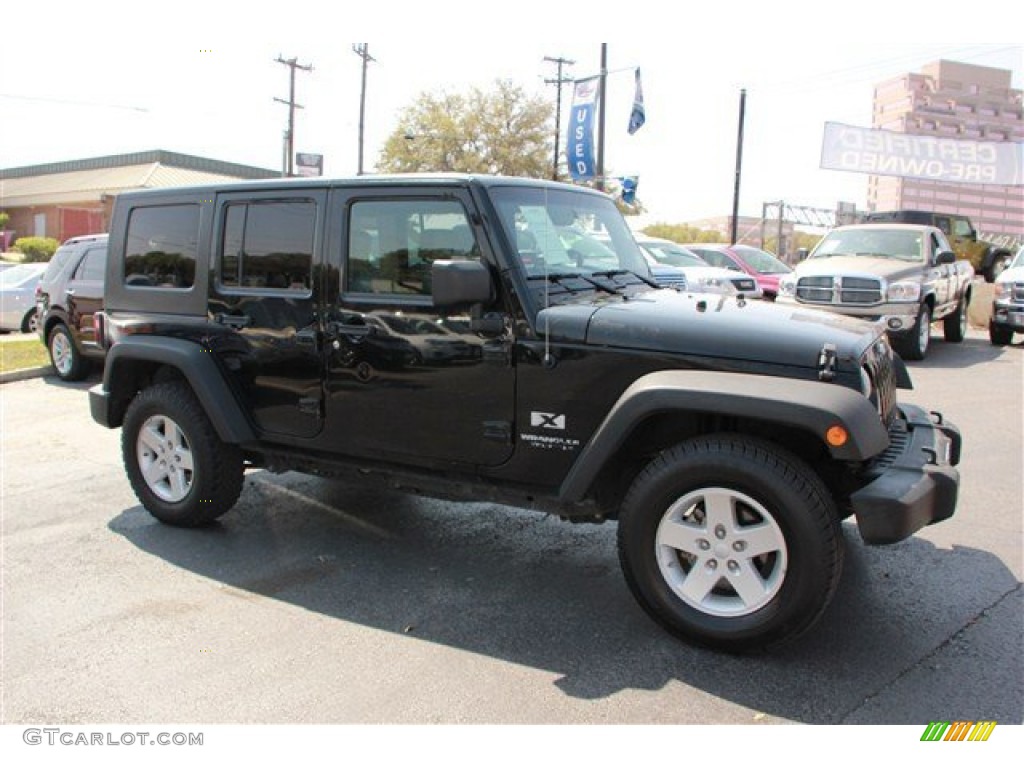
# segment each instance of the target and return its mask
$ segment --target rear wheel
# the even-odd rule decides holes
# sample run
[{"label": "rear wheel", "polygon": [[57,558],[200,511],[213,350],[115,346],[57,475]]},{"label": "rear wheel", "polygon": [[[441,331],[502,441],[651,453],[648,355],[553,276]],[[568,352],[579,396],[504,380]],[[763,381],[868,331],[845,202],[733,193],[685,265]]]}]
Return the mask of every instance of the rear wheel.
[{"label": "rear wheel", "polygon": [[65,381],[77,381],[82,379],[88,374],[88,365],[75,345],[69,330],[63,323],[57,323],[50,332],[48,338],[48,348],[52,364],[59,377]]},{"label": "rear wheel", "polygon": [[734,434],[691,439],[660,454],[640,473],[623,502],[618,530],[620,559],[626,580],[640,605],[660,624],[682,639],[731,651],[756,650],[776,646],[801,634],[813,625],[831,600],[841,575],[843,547],[836,508],[824,484],[802,460],[770,443]]},{"label": "rear wheel", "polygon": [[37,310],[34,308],[27,312],[21,323],[21,331],[24,333],[38,333],[38,315]]},{"label": "rear wheel", "polygon": [[189,387],[181,382],[165,382],[145,389],[134,398],[126,411],[122,434],[122,456],[130,482],[141,503],[158,520],[175,526],[192,527],[208,524],[228,511],[238,499],[242,487],[243,461],[239,446],[222,442]]},{"label": "rear wheel", "polygon": [[989,267],[985,270],[984,275],[986,282],[993,283],[1003,271],[1008,268],[1011,261],[1011,254],[1007,253],[999,253],[993,260]]}]

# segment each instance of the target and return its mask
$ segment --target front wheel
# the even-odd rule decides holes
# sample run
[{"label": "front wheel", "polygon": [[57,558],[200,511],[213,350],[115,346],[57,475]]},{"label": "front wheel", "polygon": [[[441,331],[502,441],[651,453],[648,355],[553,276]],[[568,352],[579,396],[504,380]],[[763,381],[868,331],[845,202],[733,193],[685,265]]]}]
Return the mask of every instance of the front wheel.
[{"label": "front wheel", "polygon": [[920,361],[925,359],[930,342],[932,315],[931,307],[927,304],[922,304],[914,327],[898,344],[898,352],[904,359]]},{"label": "front wheel", "polygon": [[122,435],[122,456],[130,482],[141,503],[158,520],[175,526],[192,527],[208,524],[228,511],[239,498],[243,477],[243,460],[239,446],[222,442],[190,388],[184,382],[165,382],[145,389],[132,400],[125,414]]},{"label": "front wheel", "polygon": [[1006,346],[1011,344],[1014,332],[1012,328],[994,323],[990,321],[989,328],[989,335],[991,344],[997,346]]},{"label": "front wheel", "polygon": [[622,506],[618,532],[619,554],[624,575],[636,599],[652,618],[681,639],[730,651],[758,650],[777,646],[802,634],[818,620],[835,592],[842,569],[843,544],[835,505],[823,483],[802,460],[769,442],[736,435],[719,435],[688,440],[660,454],[637,476]]}]

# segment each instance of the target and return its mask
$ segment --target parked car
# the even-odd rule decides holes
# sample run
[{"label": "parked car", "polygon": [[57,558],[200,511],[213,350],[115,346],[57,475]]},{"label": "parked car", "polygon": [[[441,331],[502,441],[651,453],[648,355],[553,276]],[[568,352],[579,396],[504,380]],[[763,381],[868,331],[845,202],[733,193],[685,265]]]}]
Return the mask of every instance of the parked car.
[{"label": "parked car", "polygon": [[59,377],[67,381],[80,380],[88,374],[91,360],[103,360],[104,350],[97,342],[93,316],[103,310],[104,280],[107,257],[107,234],[97,234],[71,238],[57,249],[39,283],[36,295],[36,308],[39,318],[38,331],[41,339],[48,349],[52,363]]},{"label": "parked car", "polygon": [[762,292],[755,279],[710,264],[691,250],[673,241],[641,235],[637,235],[636,240],[641,249],[661,265],[674,267],[682,269],[686,275],[688,289],[695,292],[742,294],[749,298],[761,298]]},{"label": "parked car", "polygon": [[780,281],[778,301],[825,309],[878,322],[887,330],[894,348],[906,359],[923,360],[929,347],[932,322],[942,319],[945,341],[957,343],[963,341],[966,332],[974,271],[968,261],[957,259],[943,232],[933,226],[906,224],[862,224],[838,227],[829,232],[818,244],[808,258]]},{"label": "parked car", "polygon": [[13,266],[0,272],[0,332],[35,332],[37,325],[37,318],[35,300],[36,288],[47,265],[43,263],[31,263]]},{"label": "parked car", "polygon": [[995,282],[992,315],[989,326],[989,334],[991,343],[998,346],[1004,346],[1011,343],[1015,332],[1024,334],[1024,247],[1021,247],[1009,267],[998,276]]},{"label": "parked car", "polygon": [[713,266],[745,273],[754,277],[765,299],[774,301],[778,294],[779,281],[783,276],[792,272],[792,268],[770,253],[761,249],[741,244],[730,245],[726,244],[702,244],[685,244],[686,248],[699,256]]},{"label": "parked car", "polygon": [[993,283],[996,279],[1010,264],[1012,257],[1012,250],[1006,246],[979,239],[977,231],[969,218],[960,214],[944,213],[915,210],[897,210],[869,213],[864,218],[864,223],[910,223],[937,227],[945,234],[958,259],[969,261],[976,274],[983,276],[986,282]]}]

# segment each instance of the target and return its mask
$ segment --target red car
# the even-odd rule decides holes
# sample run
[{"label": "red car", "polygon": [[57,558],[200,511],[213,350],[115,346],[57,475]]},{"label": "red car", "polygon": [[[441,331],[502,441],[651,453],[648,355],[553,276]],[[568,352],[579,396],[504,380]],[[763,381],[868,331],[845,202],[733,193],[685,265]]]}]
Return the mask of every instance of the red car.
[{"label": "red car", "polygon": [[751,246],[740,244],[735,245],[700,243],[683,246],[697,254],[711,265],[741,272],[754,276],[765,299],[774,301],[778,293],[779,280],[786,274],[793,272],[791,268],[772,254]]}]

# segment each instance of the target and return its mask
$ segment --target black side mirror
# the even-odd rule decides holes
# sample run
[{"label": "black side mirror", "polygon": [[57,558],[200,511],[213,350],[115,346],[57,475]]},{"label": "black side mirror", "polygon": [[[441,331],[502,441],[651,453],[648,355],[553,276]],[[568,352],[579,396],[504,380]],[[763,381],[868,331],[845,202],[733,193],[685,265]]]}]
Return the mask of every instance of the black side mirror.
[{"label": "black side mirror", "polygon": [[432,296],[434,307],[448,307],[460,305],[469,305],[490,302],[494,294],[494,287],[490,271],[486,265],[478,261],[435,260],[432,264]]},{"label": "black side mirror", "polygon": [[952,264],[956,262],[956,254],[952,251],[945,250],[938,252],[935,262],[937,265]]}]

